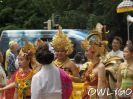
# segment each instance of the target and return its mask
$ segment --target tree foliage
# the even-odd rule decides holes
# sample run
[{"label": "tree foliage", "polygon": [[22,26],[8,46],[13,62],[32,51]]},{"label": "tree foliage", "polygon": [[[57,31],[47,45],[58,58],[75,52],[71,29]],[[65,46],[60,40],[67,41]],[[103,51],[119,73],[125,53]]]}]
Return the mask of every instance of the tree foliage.
[{"label": "tree foliage", "polygon": [[[64,29],[65,28],[71,28],[92,29],[98,21],[99,22],[100,22],[107,25],[107,27],[110,31],[110,38],[115,35],[121,35],[122,37],[126,37],[127,30],[126,27],[126,19],[127,13],[124,13],[120,14],[116,13],[116,9],[118,5],[123,0],[1,0],[0,5],[0,29],[1,31],[5,29],[43,29],[43,22],[49,20],[47,19],[52,19],[52,15],[56,16],[57,14],[59,17],[58,23],[62,25]],[[133,11],[128,13],[129,14],[133,15]],[[131,26],[131,32],[133,32],[132,27],[133,29],[133,26]],[[132,33],[131,36],[133,36]]]}]

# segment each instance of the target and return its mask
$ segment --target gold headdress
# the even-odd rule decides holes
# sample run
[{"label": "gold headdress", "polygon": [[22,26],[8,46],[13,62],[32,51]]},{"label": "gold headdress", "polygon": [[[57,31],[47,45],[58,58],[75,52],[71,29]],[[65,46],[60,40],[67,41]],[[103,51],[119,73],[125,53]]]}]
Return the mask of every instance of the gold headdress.
[{"label": "gold headdress", "polygon": [[58,31],[53,38],[52,43],[53,48],[56,50],[62,50],[66,51],[66,54],[69,55],[73,52],[73,45],[71,41],[65,33],[63,33],[62,29],[60,26]]},{"label": "gold headdress", "polygon": [[27,39],[25,39],[25,46],[21,48],[19,55],[19,56],[28,57],[26,58],[31,59],[35,53],[36,51],[35,47],[30,41],[29,43]]},{"label": "gold headdress", "polygon": [[[99,28],[99,30],[102,30],[98,27],[96,27],[96,28],[91,31],[89,36],[83,41],[81,43],[81,47],[86,50],[90,49],[90,51],[92,51],[101,56],[102,60],[102,61],[105,65],[106,66],[111,65],[109,64],[114,64],[118,61],[120,61],[118,60],[122,61],[122,59],[118,57],[109,57],[111,58],[106,57],[107,49],[107,47],[106,47],[108,43],[108,41],[104,40],[103,41],[103,37],[102,33],[97,30],[97,28]],[[103,27],[101,25],[98,26]]]},{"label": "gold headdress", "polygon": [[89,42],[86,38],[85,40],[81,41],[81,48],[85,49],[83,50],[88,50],[89,46]]},{"label": "gold headdress", "polygon": [[90,48],[96,53],[100,55],[101,56],[106,53],[106,47],[108,43],[107,41],[103,41],[102,39],[102,35],[101,31],[102,29],[100,28],[103,28],[100,23],[97,23],[101,25],[96,25],[96,28],[91,31],[90,34],[86,39],[87,40],[85,40],[81,42],[81,47],[86,50]]}]

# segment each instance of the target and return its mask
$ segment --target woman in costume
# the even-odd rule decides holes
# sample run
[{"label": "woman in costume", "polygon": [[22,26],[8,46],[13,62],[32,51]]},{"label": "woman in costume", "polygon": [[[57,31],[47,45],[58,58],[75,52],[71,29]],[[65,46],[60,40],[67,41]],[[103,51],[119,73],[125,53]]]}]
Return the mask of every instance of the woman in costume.
[{"label": "woman in costume", "polygon": [[67,36],[66,33],[65,35],[61,29],[61,27],[59,27],[59,29],[55,36],[54,36],[52,41],[52,45],[55,51],[55,58],[56,58],[54,62],[55,65],[60,68],[64,69],[69,75],[72,80],[72,81],[76,82],[80,82],[80,78],[78,69],[74,63],[74,62],[71,61],[68,56],[69,55],[73,52],[73,45],[71,41]]},{"label": "woman in costume", "polygon": [[32,66],[30,66],[31,64],[30,63],[34,53],[35,53],[35,49],[32,43],[30,43],[27,41],[24,47],[21,49],[19,54],[18,57],[19,70],[16,72],[15,81],[12,83],[2,88],[0,88],[0,91],[7,90],[11,88],[15,87],[15,90],[14,99],[30,99],[30,94],[31,96],[30,90],[32,75],[33,77],[34,72],[30,67]]},{"label": "woman in costume", "polygon": [[[85,82],[84,86],[83,99],[107,99],[112,96],[111,94],[108,98],[107,93],[111,91],[110,80],[111,77],[111,80],[115,78],[114,77],[113,71],[115,71],[114,65],[115,65],[122,59],[118,57],[112,57],[110,58],[106,57],[107,51],[107,42],[104,36],[107,36],[104,33],[107,31],[101,32],[101,31],[103,27],[99,22],[96,26],[96,28],[91,31],[89,37],[88,35],[87,39],[81,42],[81,46],[84,50],[85,48],[85,53],[88,60],[83,66],[80,72]],[[105,94],[103,96],[99,95],[96,93],[93,95],[89,95],[94,92],[94,90],[90,90],[91,88],[100,90],[100,89],[104,90],[105,88]]]},{"label": "woman in costume", "polygon": [[[99,38],[100,36],[97,31],[92,31],[92,34],[87,38],[89,39],[82,42],[82,46],[86,51],[89,61],[86,65],[87,65],[86,68],[84,75],[85,79],[85,88],[84,90],[82,99],[107,99],[106,95],[101,97],[96,94],[91,96],[92,95],[88,95],[88,92],[90,92],[90,94],[93,90],[88,91],[90,90],[89,89],[93,88],[97,90],[98,89],[103,89],[107,87],[107,84],[105,74],[105,68],[103,63],[101,63],[101,61],[100,56],[105,54],[105,46],[104,42],[98,40],[100,40]],[[96,36],[93,37],[93,35],[94,35]],[[92,37],[92,40],[91,38]]]},{"label": "woman in costume", "polygon": [[[124,49],[124,54],[125,62],[120,65],[119,68],[117,82],[117,88],[120,89],[121,87],[121,90],[125,90],[130,89],[133,91],[133,45],[131,44],[127,45],[126,46]],[[132,93],[129,95],[122,94],[122,95],[117,94],[119,98],[120,99],[133,99],[133,94]]]}]

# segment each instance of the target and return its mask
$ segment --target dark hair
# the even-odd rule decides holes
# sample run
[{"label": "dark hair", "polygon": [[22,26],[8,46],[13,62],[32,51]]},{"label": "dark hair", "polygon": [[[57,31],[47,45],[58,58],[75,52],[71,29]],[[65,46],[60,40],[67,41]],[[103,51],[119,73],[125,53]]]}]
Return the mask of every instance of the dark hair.
[{"label": "dark hair", "polygon": [[129,44],[124,47],[127,47],[130,52],[133,52],[133,45],[131,44]]},{"label": "dark hair", "polygon": [[46,64],[50,64],[54,59],[54,54],[51,52],[50,52],[47,44],[43,45],[41,45],[37,48],[36,53],[36,60],[41,64],[45,65]]},{"label": "dark hair", "polygon": [[81,63],[82,59],[82,57],[78,52],[74,57],[74,61],[77,63]]},{"label": "dark hair", "polygon": [[123,42],[121,37],[117,36],[116,36],[112,39],[115,40],[119,41],[119,42],[121,46]]}]

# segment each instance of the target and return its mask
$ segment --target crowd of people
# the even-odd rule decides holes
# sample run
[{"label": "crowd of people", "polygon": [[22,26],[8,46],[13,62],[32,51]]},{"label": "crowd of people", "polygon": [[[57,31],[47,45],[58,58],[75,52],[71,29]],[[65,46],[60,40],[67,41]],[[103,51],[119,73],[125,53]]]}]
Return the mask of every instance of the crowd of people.
[{"label": "crowd of people", "polygon": [[[68,57],[73,51],[73,45],[71,41],[67,35],[63,33],[61,27],[51,41],[51,45],[54,49],[54,53],[50,49],[48,43],[43,41],[39,38],[34,44],[25,39],[25,45],[20,48],[16,41],[9,41],[9,48],[5,54],[4,58],[1,52],[0,55],[0,99],[133,99],[133,93],[132,95],[133,87],[133,45],[131,41],[127,41],[123,51],[120,50],[123,43],[121,38],[117,36],[113,38],[112,43],[112,50],[108,52],[108,44],[106,40],[102,36],[102,25],[98,24],[95,29],[91,31],[90,35],[83,41],[81,42],[81,46],[84,50],[84,53],[78,52],[75,56],[73,61]],[[73,86],[77,83],[82,85],[80,91],[80,95],[76,98],[76,92],[73,90],[77,87]],[[116,93],[116,89],[119,90]]]}]

